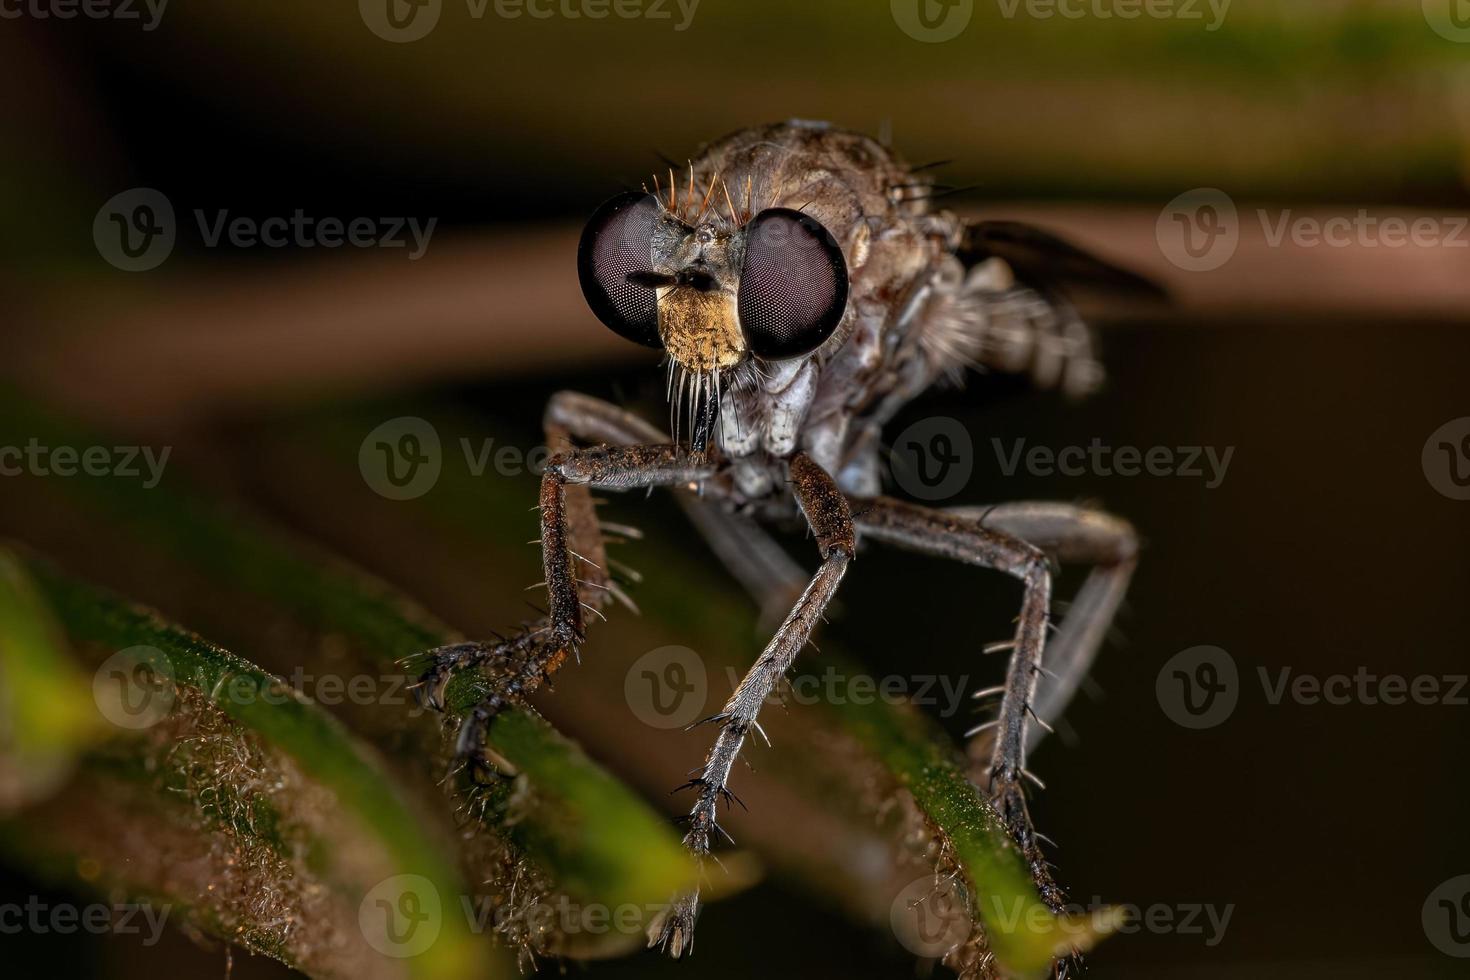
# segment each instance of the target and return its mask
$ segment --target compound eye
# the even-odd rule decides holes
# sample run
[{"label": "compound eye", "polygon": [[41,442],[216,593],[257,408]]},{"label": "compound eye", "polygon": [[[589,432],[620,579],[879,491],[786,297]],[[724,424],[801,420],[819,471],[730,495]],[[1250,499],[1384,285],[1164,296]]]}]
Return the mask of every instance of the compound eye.
[{"label": "compound eye", "polygon": [[651,255],[653,228],[660,207],[654,197],[642,192],[628,192],[613,197],[598,208],[586,225],[578,246],[577,261],[580,284],[589,307],[606,326],[627,339],[655,348],[662,347],[657,328],[656,291],[645,279],[653,272]]},{"label": "compound eye", "polygon": [[751,351],[766,359],[780,359],[801,356],[814,350],[830,337],[844,315],[848,292],[848,276],[842,251],[824,226],[811,217],[791,209],[775,208],[759,212],[748,225],[745,256],[738,289],[737,304],[739,319]]}]

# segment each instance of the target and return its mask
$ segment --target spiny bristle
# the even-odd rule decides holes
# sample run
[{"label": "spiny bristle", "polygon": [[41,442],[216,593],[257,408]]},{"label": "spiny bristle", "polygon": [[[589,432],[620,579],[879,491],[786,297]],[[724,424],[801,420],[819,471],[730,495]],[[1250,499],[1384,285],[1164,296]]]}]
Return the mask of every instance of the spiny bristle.
[{"label": "spiny bristle", "polygon": [[[659,173],[652,173],[652,194],[662,207],[686,224],[697,224],[709,213],[728,220],[729,224],[737,228],[751,221],[756,209],[753,175],[746,176],[744,200],[738,205],[724,175],[715,170],[707,179],[703,195],[699,194],[700,172],[691,161],[688,165],[689,173],[684,196],[679,196],[675,171],[671,166],[667,171],[668,193],[664,194],[665,184]],[[717,194],[723,198],[727,210],[723,216],[714,204]],[[780,192],[778,188],[772,196],[773,203],[779,199]],[[648,194],[648,183],[643,183],[642,189]]]},{"label": "spiny bristle", "polygon": [[729,208],[730,221],[734,224],[738,224],[737,214],[727,184],[721,176],[721,183],[728,208]]},{"label": "spiny bristle", "polygon": [[700,206],[698,213],[695,217],[696,222],[704,215],[712,198],[716,183],[720,179],[717,173],[710,180],[708,187]]},{"label": "spiny bristle", "polygon": [[684,436],[686,425],[691,441],[699,429],[701,411],[708,400],[712,400],[718,413],[723,395],[724,379],[720,370],[712,365],[707,369],[702,368],[690,369],[672,359],[668,360],[668,371],[666,379],[666,396],[670,404],[670,427],[673,433],[673,443],[679,445]]}]

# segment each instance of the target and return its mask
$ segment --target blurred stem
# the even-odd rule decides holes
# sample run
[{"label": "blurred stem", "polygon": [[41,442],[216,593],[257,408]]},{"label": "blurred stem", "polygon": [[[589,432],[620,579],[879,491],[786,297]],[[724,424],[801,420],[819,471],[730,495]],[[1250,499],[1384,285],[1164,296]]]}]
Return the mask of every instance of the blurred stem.
[{"label": "blurred stem", "polygon": [[[98,710],[119,724],[138,705],[159,713],[99,747],[86,780],[36,812],[37,824],[6,828],[11,848],[48,852],[53,863],[74,847],[73,865],[167,911],[177,906],[196,927],[320,976],[353,975],[436,978],[512,975],[513,966],[470,932],[453,899],[465,892],[441,843],[423,835],[424,823],[372,756],[331,716],[258,667],[144,610],[64,575],[45,561],[3,554],[0,561],[13,572],[24,567],[77,646],[116,653],[105,660],[123,681],[115,702],[106,708],[99,680]],[[410,957],[382,956],[365,947],[369,918],[359,923],[359,906],[386,884],[396,900],[407,887],[438,902],[433,942]],[[157,860],[159,853],[189,853],[205,863],[222,851],[228,856],[199,879]],[[102,808],[106,842],[93,844],[85,829],[97,800],[112,798],[118,806]]]}]

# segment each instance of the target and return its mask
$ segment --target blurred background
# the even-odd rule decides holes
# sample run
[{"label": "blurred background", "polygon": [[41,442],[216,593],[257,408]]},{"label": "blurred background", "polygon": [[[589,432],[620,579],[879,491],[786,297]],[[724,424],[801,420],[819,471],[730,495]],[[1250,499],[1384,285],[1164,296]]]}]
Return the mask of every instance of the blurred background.
[{"label": "blurred background", "polygon": [[[734,128],[782,118],[822,119],[880,136],[950,190],[936,204],[968,215],[1027,219],[1165,283],[1174,299],[1166,309],[1090,303],[1110,377],[1103,392],[1079,404],[981,376],[910,406],[892,431],[953,417],[970,433],[972,476],[951,502],[1095,500],[1138,526],[1146,545],[1125,613],[1061,735],[1037,752],[1036,823],[1058,843],[1059,879],[1076,899],[1169,910],[1231,909],[1219,935],[1163,925],[1107,940],[1089,959],[1095,977],[1460,977],[1470,948],[1470,903],[1442,885],[1470,872],[1464,761],[1470,708],[1447,694],[1467,668],[1470,508],[1460,475],[1470,469],[1470,333],[1470,12],[1459,2],[1218,2],[806,2],[691,0],[603,8],[576,0],[527,5],[467,0],[121,4],[74,10],[55,0],[0,7],[0,223],[0,375],[10,407],[3,443],[24,446],[35,418],[64,419],[116,442],[172,446],[167,474],[369,568],[472,636],[525,618],[521,588],[535,580],[534,474],[513,464],[476,477],[457,456],[460,437],[530,453],[547,396],[568,387],[637,407],[662,425],[657,359],[605,331],[584,308],[571,262],[580,221],[603,199]],[[665,795],[702,756],[706,735],[639,726],[621,702],[628,665],[665,643],[747,664],[763,643],[753,607],[696,543],[671,501],[616,502],[649,538],[624,550],[657,595],[642,621],[617,613],[542,705],[550,719],[672,817],[687,801]],[[748,832],[771,868],[757,886],[708,908],[691,963],[638,953],[585,968],[603,976],[942,976],[783,853],[755,786]],[[879,676],[935,675],[987,687],[1003,666],[978,648],[1006,634],[1020,594],[1007,579],[872,549],[855,565],[821,637]],[[294,656],[252,611],[233,608],[150,555],[124,506],[64,507],[58,482],[3,477],[0,533],[286,673]],[[156,947],[126,936],[2,935],[0,944],[64,976],[292,976],[288,968],[173,931]],[[404,415],[430,419],[447,449],[441,487],[412,501],[388,501],[358,473],[358,450],[374,427]],[[1014,471],[1001,464],[1023,444],[1232,452],[1222,478]],[[1221,648],[1235,670],[1232,713],[1204,729],[1176,723],[1166,692],[1173,657],[1202,645]],[[1336,704],[1274,692],[1282,671],[1323,681],[1335,675],[1438,679],[1437,703],[1386,704],[1372,680]],[[83,886],[9,861],[2,894],[86,902]],[[785,750],[821,770],[820,739],[803,745],[800,733],[751,759],[759,771]],[[957,740],[974,721],[968,707],[929,713]],[[258,237],[271,220],[308,229],[277,246]],[[793,538],[790,554],[811,568],[810,543]],[[723,667],[711,681],[711,704],[729,690]]]}]

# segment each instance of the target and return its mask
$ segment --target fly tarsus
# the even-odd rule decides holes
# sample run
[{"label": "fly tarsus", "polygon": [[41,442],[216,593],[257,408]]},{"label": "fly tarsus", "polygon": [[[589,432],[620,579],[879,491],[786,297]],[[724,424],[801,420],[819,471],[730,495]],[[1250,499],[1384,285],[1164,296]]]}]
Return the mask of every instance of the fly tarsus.
[{"label": "fly tarsus", "polygon": [[[516,768],[491,748],[487,741],[493,721],[506,710],[526,704],[528,696],[541,687],[570,656],[574,656],[581,639],[572,628],[560,628],[545,620],[512,637],[493,642],[467,641],[432,649],[419,656],[428,663],[415,686],[422,704],[439,712],[463,712],[453,753],[477,784],[515,776]],[[463,708],[452,703],[448,687],[455,677],[470,671],[479,672],[481,682],[474,701]]]},{"label": "fly tarsus", "polygon": [[698,894],[691,894],[677,898],[654,918],[648,929],[648,948],[659,948],[673,958],[678,959],[686,952],[692,953],[694,930],[698,912]]}]

